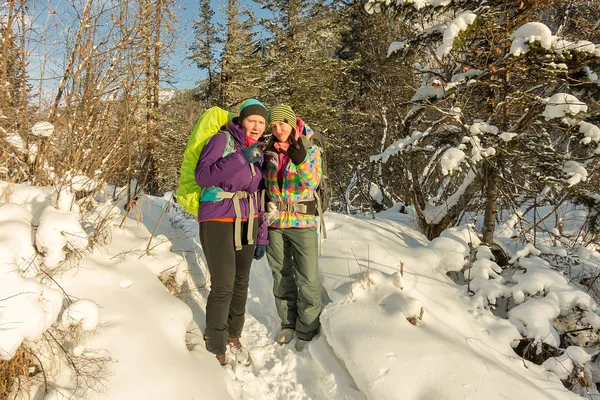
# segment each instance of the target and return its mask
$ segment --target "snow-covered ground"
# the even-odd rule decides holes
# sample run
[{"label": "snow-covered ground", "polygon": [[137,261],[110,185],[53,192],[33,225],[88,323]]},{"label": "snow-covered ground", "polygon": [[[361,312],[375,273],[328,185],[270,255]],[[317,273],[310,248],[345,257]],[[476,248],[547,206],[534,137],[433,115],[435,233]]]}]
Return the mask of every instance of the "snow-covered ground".
[{"label": "snow-covered ground", "polygon": [[[334,399],[345,400],[372,399],[574,399],[580,397],[565,389],[556,374],[520,358],[512,349],[513,340],[523,338],[514,323],[496,317],[445,275],[447,271],[457,270],[464,262],[469,239],[478,242],[467,225],[449,230],[431,243],[424,238],[407,216],[392,210],[377,215],[375,219],[326,214],[328,238],[323,241],[320,262],[325,304],[321,334],[301,354],[294,350],[294,342],[282,347],[274,343],[279,326],[271,291],[271,274],[265,259],[255,262],[252,269],[243,344],[249,349],[253,362],[248,368],[234,362],[225,369],[205,350],[202,335],[208,291],[206,269],[198,239],[197,222],[186,218],[168,199],[141,196],[136,207],[123,219],[122,200],[97,198],[90,213],[68,207],[69,192],[57,197],[54,189],[0,183],[0,273],[0,296],[4,307],[0,314],[0,323],[21,326],[24,314],[33,319],[26,329],[0,330],[0,343],[4,360],[23,341],[48,358],[47,349],[38,344],[50,325],[61,333],[77,327],[79,334],[64,345],[65,354],[57,354],[53,370],[46,371],[50,392],[44,396],[43,385],[31,391],[35,399],[257,399]],[[69,359],[78,362],[97,360],[94,380],[75,381]],[[107,229],[97,236],[93,249],[83,249],[85,236],[107,215]],[[40,279],[37,272],[43,260],[54,268],[54,279]],[[170,293],[157,277],[181,287],[179,300]],[[35,257],[34,244],[46,243],[46,258]],[[73,383],[98,389],[83,393]],[[15,323],[15,315],[20,315],[20,325]]]}]

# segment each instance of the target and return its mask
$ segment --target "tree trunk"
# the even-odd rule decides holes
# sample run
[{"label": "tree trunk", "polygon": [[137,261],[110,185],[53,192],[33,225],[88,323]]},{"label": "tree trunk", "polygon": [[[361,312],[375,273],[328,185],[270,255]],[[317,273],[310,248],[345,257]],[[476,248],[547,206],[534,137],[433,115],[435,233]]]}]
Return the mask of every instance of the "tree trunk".
[{"label": "tree trunk", "polygon": [[490,246],[493,244],[494,230],[497,212],[497,207],[499,192],[498,180],[499,178],[497,169],[492,165],[487,162],[484,166],[484,170],[486,181],[485,192],[486,202],[483,226],[483,242]]},{"label": "tree trunk", "polygon": [[[2,57],[1,74],[0,78],[3,85],[2,90],[5,90],[4,84],[8,81],[8,65],[9,49],[12,44],[11,36],[13,20],[14,8],[15,7],[14,2],[10,2],[9,7],[8,14],[5,19],[6,23],[5,28],[3,34]],[[3,97],[3,101],[7,98]]]},{"label": "tree trunk", "polygon": [[446,229],[454,225],[457,221],[462,211],[466,209],[473,196],[477,191],[480,181],[480,175],[476,174],[472,181],[465,188],[460,195],[457,201],[447,210],[445,215],[439,222],[428,224],[423,227],[428,239],[431,240],[437,237]]},{"label": "tree trunk", "polygon": [[[159,98],[160,76],[160,56],[161,44],[160,40],[161,36],[162,8],[162,4],[163,0],[157,0],[156,7],[156,16],[154,48],[154,55],[153,78],[153,110],[154,114],[156,113],[159,107]],[[156,114],[152,117],[156,120]]]},{"label": "tree trunk", "polygon": [[[92,8],[93,0],[87,0],[78,29],[77,36],[73,45],[73,49],[71,53],[64,73],[60,81],[58,91],[53,104],[50,110],[49,117],[50,122],[54,122],[56,117],[56,112],[69,79],[72,75],[75,62],[80,53],[80,48],[85,28],[86,29]],[[42,154],[42,151],[38,152]]]},{"label": "tree trunk", "polygon": [[[158,188],[158,169],[155,154],[157,127],[157,121],[159,81],[160,77],[159,73],[160,65],[160,32],[162,21],[162,0],[158,0],[152,9],[152,2],[145,2],[144,18],[146,27],[144,38],[146,51],[144,55],[145,59],[146,93],[146,124],[145,129],[146,141],[145,156],[142,165],[142,188],[151,194],[157,194]],[[152,19],[154,19],[154,33],[149,29]]]}]

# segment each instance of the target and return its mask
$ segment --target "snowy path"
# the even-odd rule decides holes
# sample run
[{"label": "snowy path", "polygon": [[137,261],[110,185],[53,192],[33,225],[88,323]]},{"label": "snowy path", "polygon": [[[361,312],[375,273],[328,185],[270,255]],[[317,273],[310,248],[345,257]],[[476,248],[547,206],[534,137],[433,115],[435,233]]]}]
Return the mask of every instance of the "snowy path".
[{"label": "snowy path", "polygon": [[[276,313],[272,291],[272,277],[266,259],[254,262],[252,266],[245,327],[241,341],[250,353],[253,363],[248,367],[234,363],[226,368],[231,379],[227,384],[231,398],[245,400],[365,400],[364,396],[356,390],[351,377],[339,361],[323,336],[319,337],[300,354],[294,348],[295,340],[284,346],[277,345],[276,338],[280,324]],[[190,278],[185,286],[201,289],[188,291],[188,304],[192,309],[197,330],[204,331],[205,308],[208,291],[204,286],[207,276],[206,267],[202,259],[202,252],[197,243],[197,224],[192,221],[184,221],[182,225],[185,233],[174,231],[169,232],[166,226],[163,234],[174,239],[174,251],[186,249],[190,269]],[[194,341],[203,349],[204,343],[198,334]]]},{"label": "snowy path", "polygon": [[336,358],[324,337],[318,337],[301,354],[294,349],[295,338],[289,345],[281,346],[276,343],[276,336],[279,331],[279,320],[276,314],[273,298],[271,272],[265,259],[253,264],[247,318],[242,341],[250,352],[253,362],[252,369],[236,366],[234,374],[236,381],[234,382],[235,398],[244,399],[269,400],[334,399],[363,400],[363,396],[354,389],[352,379]]},{"label": "snowy path", "polygon": [[[213,356],[206,351],[200,334],[204,329],[207,288],[207,274],[198,240],[198,224],[176,212],[168,212],[160,218],[165,200],[146,198],[139,202],[143,221],[128,220],[124,228],[113,227],[112,243],[97,248],[78,272],[64,277],[65,288],[74,296],[93,299],[101,308],[102,320],[97,334],[86,339],[86,348],[108,350],[110,374],[105,390],[85,399],[148,400],[169,398],[188,399],[295,400],[420,400],[501,398],[554,399],[579,398],[566,390],[555,375],[536,365],[525,363],[510,348],[511,339],[521,337],[512,324],[494,317],[487,311],[476,309],[467,295],[445,275],[443,266],[449,263],[462,263],[464,258],[460,234],[428,243],[399,213],[391,211],[375,220],[332,214],[326,216],[329,237],[323,244],[320,267],[328,303],[322,313],[322,332],[301,354],[294,350],[295,341],[280,347],[275,341],[279,326],[272,293],[272,276],[265,258],[252,266],[245,327],[242,342],[250,352],[254,364],[248,367],[237,365],[228,369],[220,368]],[[168,293],[155,277],[172,272],[183,283],[182,292],[187,307]],[[415,327],[406,321],[407,306],[424,306],[423,324]],[[149,255],[144,251],[151,236],[153,245]],[[398,271],[402,262],[405,274],[399,282]]]}]

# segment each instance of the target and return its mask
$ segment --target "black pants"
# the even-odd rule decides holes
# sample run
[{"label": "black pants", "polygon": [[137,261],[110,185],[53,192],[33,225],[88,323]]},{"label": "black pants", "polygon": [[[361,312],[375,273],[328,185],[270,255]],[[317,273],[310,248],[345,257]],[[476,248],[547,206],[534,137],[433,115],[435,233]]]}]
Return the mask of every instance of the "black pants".
[{"label": "black pants", "polygon": [[[204,334],[207,350],[217,355],[225,353],[228,337],[241,337],[244,323],[244,318],[248,289],[250,269],[256,245],[247,245],[247,236],[248,222],[242,223],[242,249],[236,252],[234,241],[234,222],[205,221],[200,223],[200,238],[210,274],[211,289],[208,297],[206,309],[206,330]],[[257,229],[257,221],[255,218],[254,222],[255,241]]]}]

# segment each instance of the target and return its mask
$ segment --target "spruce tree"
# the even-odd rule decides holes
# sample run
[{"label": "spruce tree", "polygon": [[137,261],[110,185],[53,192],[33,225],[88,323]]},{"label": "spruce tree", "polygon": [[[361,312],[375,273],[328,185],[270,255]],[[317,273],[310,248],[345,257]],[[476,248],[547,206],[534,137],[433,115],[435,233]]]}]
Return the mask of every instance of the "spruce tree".
[{"label": "spruce tree", "polygon": [[202,71],[206,71],[207,78],[198,82],[203,88],[203,93],[202,97],[208,105],[215,104],[218,100],[219,86],[218,65],[218,61],[215,55],[215,47],[221,43],[217,29],[212,20],[215,13],[212,9],[210,4],[210,0],[200,0],[199,19],[194,22],[194,41],[190,47],[191,55],[188,57],[195,62],[198,68]]},{"label": "spruce tree", "polygon": [[388,207],[394,202],[403,198],[400,188],[404,186],[395,172],[402,167],[393,159],[385,168],[380,163],[372,165],[366,155],[380,152],[397,138],[398,133],[397,129],[401,116],[397,105],[410,99],[409,88],[415,85],[411,69],[401,68],[399,60],[386,58],[390,39],[401,34],[405,28],[402,23],[392,21],[388,15],[368,15],[364,10],[364,2],[356,0],[347,3],[342,9],[340,20],[345,21],[346,28],[343,32],[338,51],[339,57],[344,65],[344,72],[337,86],[337,92],[342,123],[339,128],[331,131],[330,142],[335,144],[336,155],[332,158],[333,168],[340,198],[340,209],[345,211],[370,209],[371,205],[380,210],[384,205],[371,198],[369,192],[375,184],[383,195],[383,203]]},{"label": "spruce tree", "polygon": [[307,58],[307,40],[301,33],[302,26],[311,9],[311,2],[304,0],[258,0],[257,2],[272,13],[272,18],[260,21],[271,37],[263,62],[264,69],[269,71],[265,95],[270,103],[286,103],[293,107],[303,101],[303,96],[298,90],[305,82],[300,79],[299,70],[308,65]]},{"label": "spruce tree", "polygon": [[258,86],[260,85],[262,75],[258,62],[259,51],[254,40],[255,34],[253,30],[255,25],[255,16],[249,9],[242,7],[240,0],[228,0],[226,14],[226,24],[222,29],[225,34],[223,45],[223,51],[221,55],[220,90],[221,105],[230,109],[246,98],[256,96],[259,92]]}]

